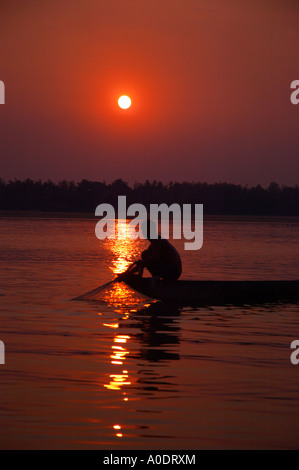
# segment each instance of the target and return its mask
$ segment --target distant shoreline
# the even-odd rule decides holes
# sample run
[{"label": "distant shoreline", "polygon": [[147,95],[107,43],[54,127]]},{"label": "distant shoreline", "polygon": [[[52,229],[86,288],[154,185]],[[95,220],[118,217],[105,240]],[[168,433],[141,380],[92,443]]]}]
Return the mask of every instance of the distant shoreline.
[{"label": "distant shoreline", "polygon": [[0,210],[0,218],[58,218],[81,218],[88,219],[95,218],[94,213],[84,212],[69,212],[49,211],[19,210]]},{"label": "distant shoreline", "polygon": [[299,186],[291,187],[281,186],[273,181],[268,188],[263,188],[259,185],[255,187],[250,187],[226,183],[207,184],[199,182],[187,183],[176,183],[170,182],[166,184],[157,181],[141,183],[135,183],[133,188],[119,178],[110,184],[102,182],[83,180],[77,183],[70,181],[62,181],[56,184],[49,180],[45,182],[29,180],[4,182],[0,177],[0,210],[11,214],[15,217],[24,217],[24,211],[29,211],[32,217],[56,217],[89,218],[94,217],[94,211],[99,204],[110,204],[116,211],[120,195],[126,197],[126,208],[135,203],[144,205],[147,210],[153,204],[157,205],[164,203],[169,207],[173,204],[179,205],[182,209],[185,203],[191,207],[197,204],[203,204],[204,214],[215,215],[219,214],[237,216],[241,215],[248,216],[299,216]]},{"label": "distant shoreline", "polygon": [[[25,211],[17,210],[16,211],[10,210],[0,210],[0,219],[14,219],[18,218],[37,219],[78,219],[97,220],[100,219],[93,214],[95,213],[85,212],[73,212],[37,211],[23,210]],[[225,214],[204,214],[204,221],[224,221],[228,222],[241,221],[248,222],[252,221],[256,222],[271,221],[275,221],[294,222],[299,223],[299,216],[281,215],[247,215],[241,214],[237,215]]]}]

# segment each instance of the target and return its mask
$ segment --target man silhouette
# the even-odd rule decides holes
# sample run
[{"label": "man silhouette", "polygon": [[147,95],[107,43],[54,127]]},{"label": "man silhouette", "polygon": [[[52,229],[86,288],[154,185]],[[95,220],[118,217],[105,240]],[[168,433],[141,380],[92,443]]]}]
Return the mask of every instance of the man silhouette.
[{"label": "man silhouette", "polygon": [[182,267],[180,255],[174,246],[167,240],[161,237],[161,235],[157,233],[156,227],[153,221],[149,220],[142,223],[141,227],[143,235],[150,242],[150,246],[142,252],[141,259],[134,263],[130,272],[135,273],[142,277],[144,268],[148,268],[147,269],[155,280],[162,279],[173,281],[177,280],[180,276],[182,271]]}]

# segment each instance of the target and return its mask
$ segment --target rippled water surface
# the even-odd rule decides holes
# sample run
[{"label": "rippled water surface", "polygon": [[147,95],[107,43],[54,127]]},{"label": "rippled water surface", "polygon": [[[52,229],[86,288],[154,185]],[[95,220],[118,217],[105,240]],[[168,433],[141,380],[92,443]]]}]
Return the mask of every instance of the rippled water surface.
[{"label": "rippled water surface", "polygon": [[[191,449],[214,448],[299,448],[299,367],[290,363],[290,343],[299,337],[299,304],[232,307],[196,308],[181,308],[141,297],[120,282],[103,292],[98,302],[72,302],[71,298],[108,281],[128,266],[147,245],[147,241],[98,241],[94,235],[95,219],[51,219],[1,218],[0,223],[0,332],[0,338],[5,344],[6,365],[0,365],[0,448],[81,449]],[[299,219],[226,219],[206,220],[204,224],[204,245],[200,251],[184,251],[182,241],[174,241],[182,255],[184,279],[299,279],[298,257]]]}]

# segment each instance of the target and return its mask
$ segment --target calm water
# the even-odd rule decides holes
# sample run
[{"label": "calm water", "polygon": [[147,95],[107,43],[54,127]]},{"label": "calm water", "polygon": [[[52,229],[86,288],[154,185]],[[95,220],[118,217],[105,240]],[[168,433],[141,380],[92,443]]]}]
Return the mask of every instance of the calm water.
[{"label": "calm water", "polygon": [[[110,280],[136,258],[148,242],[98,241],[94,234],[95,221],[79,219],[0,219],[0,293],[5,295],[0,298],[0,339],[6,344],[6,364],[0,366],[0,448],[83,449],[191,449],[214,448],[299,448],[299,367],[290,363],[290,343],[299,337],[299,305],[269,305],[249,307],[176,308],[142,298],[120,283],[104,292],[99,303],[71,302],[70,298]],[[181,252],[184,269],[182,277],[188,279],[299,279],[298,257],[299,219],[252,219],[219,220],[204,221],[204,247],[197,252],[184,252],[180,241],[175,243]]]}]

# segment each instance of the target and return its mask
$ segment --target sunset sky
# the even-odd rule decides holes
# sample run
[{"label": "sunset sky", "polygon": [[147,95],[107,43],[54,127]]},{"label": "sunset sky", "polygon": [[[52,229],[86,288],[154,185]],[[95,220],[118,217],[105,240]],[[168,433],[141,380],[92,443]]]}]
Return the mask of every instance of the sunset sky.
[{"label": "sunset sky", "polygon": [[[258,184],[267,185],[272,181],[292,185],[299,184],[299,107],[290,103],[290,83],[299,77],[299,4],[297,0],[96,0],[46,0],[40,1],[2,0],[0,6],[0,80],[4,81],[6,89],[6,104],[0,106],[0,177],[6,180],[17,178],[82,180],[82,178],[111,181],[120,177],[130,183],[146,180],[228,182],[253,185]],[[121,110],[116,103],[122,94],[130,95],[133,104],[128,110]]]}]

